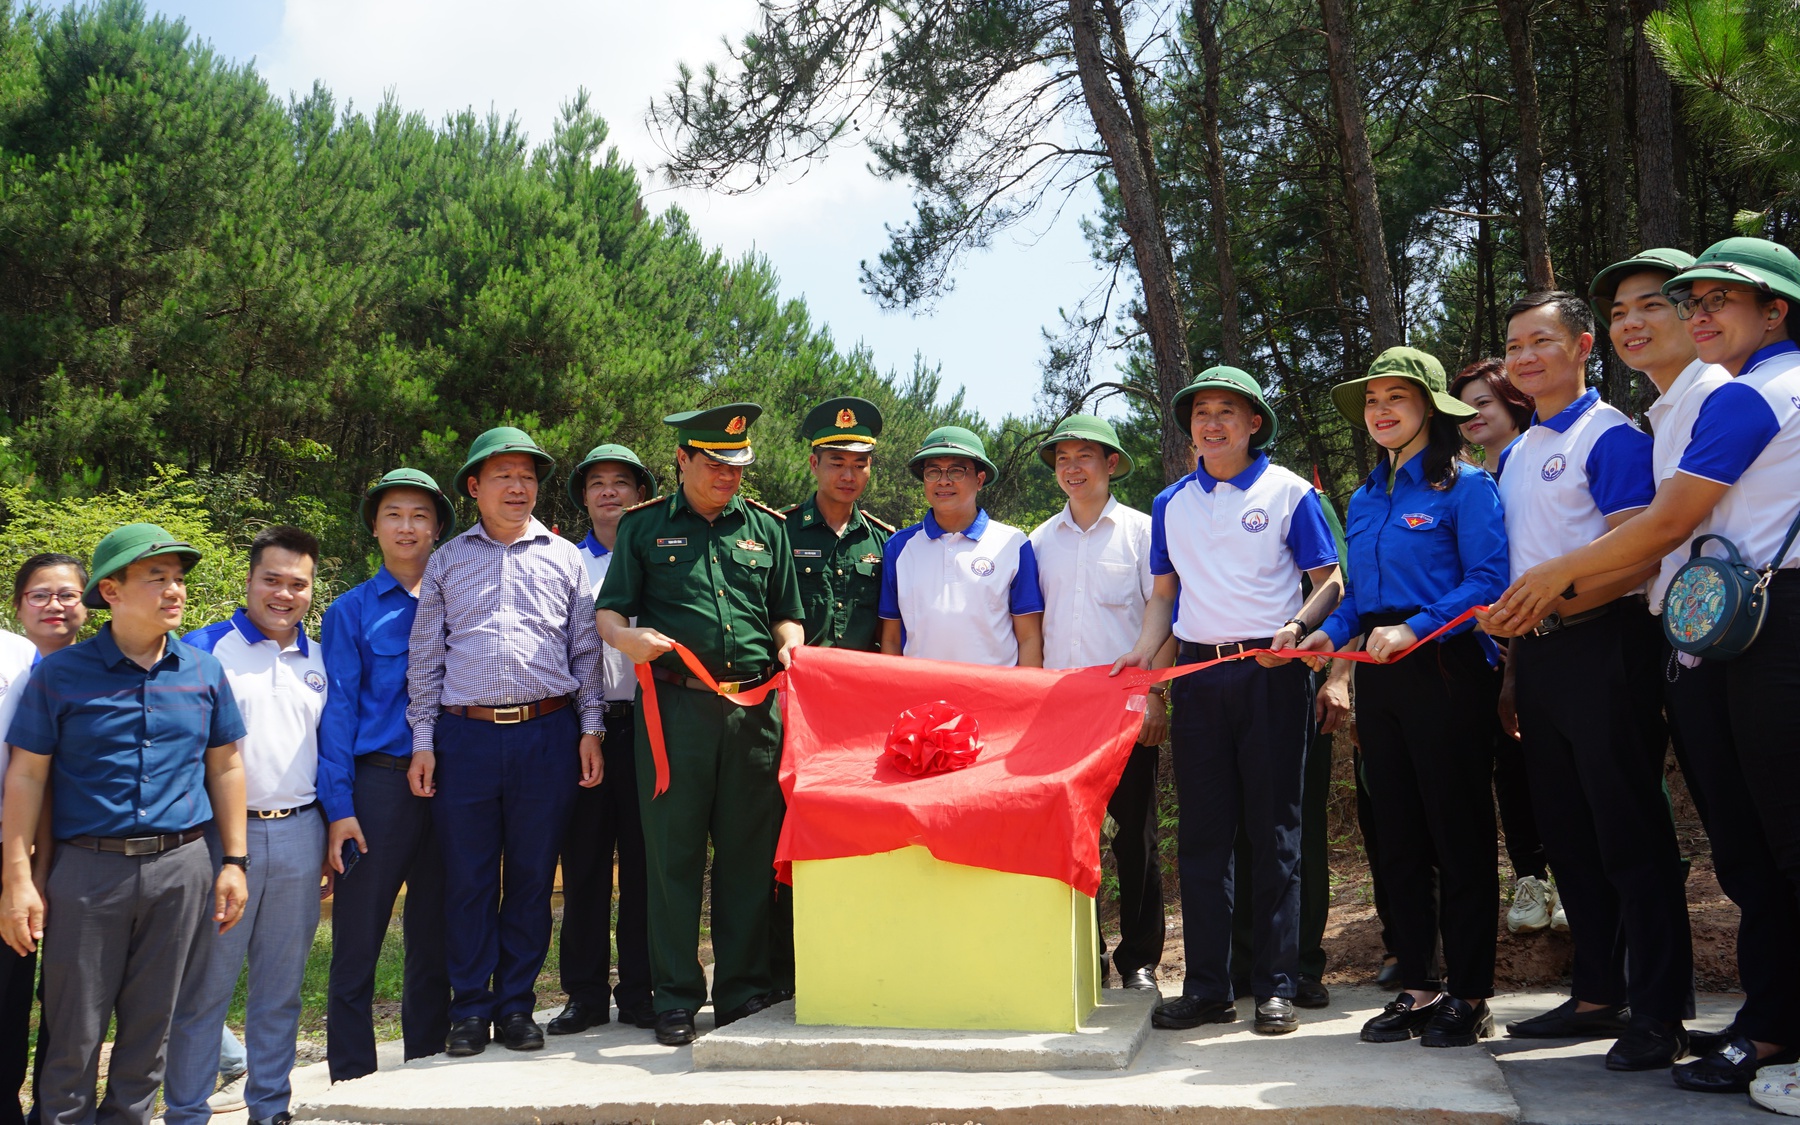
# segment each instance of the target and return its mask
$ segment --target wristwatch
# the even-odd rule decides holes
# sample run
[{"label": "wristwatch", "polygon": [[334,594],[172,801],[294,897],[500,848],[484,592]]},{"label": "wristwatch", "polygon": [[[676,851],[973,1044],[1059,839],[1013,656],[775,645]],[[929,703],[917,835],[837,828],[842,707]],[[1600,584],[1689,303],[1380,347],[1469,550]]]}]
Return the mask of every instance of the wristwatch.
[{"label": "wristwatch", "polygon": [[238,866],[247,873],[249,865],[249,859],[248,855],[240,855],[236,856],[225,856],[221,857],[221,862],[226,865]]},{"label": "wristwatch", "polygon": [[591,736],[604,739],[606,735],[606,731],[602,728],[597,730],[590,730],[584,729],[581,733],[583,737]]}]

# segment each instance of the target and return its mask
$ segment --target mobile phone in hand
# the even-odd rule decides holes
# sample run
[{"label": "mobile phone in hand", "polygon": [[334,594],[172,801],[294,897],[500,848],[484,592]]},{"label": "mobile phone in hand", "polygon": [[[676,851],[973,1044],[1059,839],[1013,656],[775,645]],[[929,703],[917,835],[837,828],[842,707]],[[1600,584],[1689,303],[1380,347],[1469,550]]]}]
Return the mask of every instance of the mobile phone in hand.
[{"label": "mobile phone in hand", "polygon": [[362,854],[354,839],[347,839],[343,842],[341,853],[342,871],[338,877],[343,878],[348,876],[360,859]]}]

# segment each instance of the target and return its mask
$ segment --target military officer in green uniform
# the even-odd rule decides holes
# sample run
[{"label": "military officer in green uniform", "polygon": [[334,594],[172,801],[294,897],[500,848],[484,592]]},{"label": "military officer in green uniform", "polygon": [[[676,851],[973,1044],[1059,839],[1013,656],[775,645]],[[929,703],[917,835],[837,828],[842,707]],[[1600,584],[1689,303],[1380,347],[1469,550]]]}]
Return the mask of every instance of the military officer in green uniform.
[{"label": "military officer in green uniform", "polygon": [[761,1009],[774,989],[770,961],[773,860],[783,809],[777,778],[781,752],[781,724],[775,696],[747,708],[692,677],[671,646],[681,641],[721,685],[748,691],[784,668],[804,639],[799,587],[782,515],[738,494],[744,469],[755,460],[748,431],[762,410],[751,402],[665,417],[677,431],[679,484],[675,492],[630,509],[621,519],[612,560],[596,600],[596,622],[604,641],[637,663],[650,663],[667,751],[669,788],[655,796],[656,772],[640,690],[636,715],[637,772],[648,873],[648,934],[658,1042],[679,1046],[695,1038],[695,1013],[707,1000],[707,982],[697,953],[709,834],[712,842],[711,917],[715,970],[711,994],[717,1027]]},{"label": "military officer in green uniform", "polygon": [[802,428],[811,445],[809,468],[818,485],[812,498],[783,511],[801,592],[807,645],[879,652],[877,604],[880,590],[883,547],[895,529],[862,509],[858,503],[870,481],[873,452],[882,428],[882,417],[874,404],[861,398],[843,397],[821,403],[806,415]]}]

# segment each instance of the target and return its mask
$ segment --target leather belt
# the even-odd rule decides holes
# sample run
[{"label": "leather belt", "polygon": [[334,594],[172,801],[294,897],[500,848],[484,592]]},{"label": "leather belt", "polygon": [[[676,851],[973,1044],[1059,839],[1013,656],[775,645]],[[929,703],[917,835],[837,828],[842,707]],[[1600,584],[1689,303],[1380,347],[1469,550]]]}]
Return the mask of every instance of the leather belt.
[{"label": "leather belt", "polygon": [[356,760],[359,765],[365,763],[375,767],[404,772],[410,769],[410,755],[404,756],[393,755],[381,752],[369,752],[358,756]]},{"label": "leather belt", "polygon": [[478,705],[442,705],[441,710],[447,713],[474,720],[490,722],[502,725],[510,725],[532,720],[559,710],[569,705],[570,699],[566,696],[556,696],[521,705],[494,707]]},{"label": "leather belt", "polygon": [[603,701],[603,710],[607,715],[628,716],[634,713],[636,703],[632,700],[617,700],[613,701]]},{"label": "leather belt", "polygon": [[1621,598],[1614,601],[1571,616],[1565,616],[1552,612],[1545,617],[1531,630],[1530,635],[1536,637],[1546,636],[1601,617],[1609,613],[1625,599]]},{"label": "leather belt", "polygon": [[297,813],[316,808],[320,805],[316,799],[303,805],[289,808],[265,810],[253,809],[247,810],[249,817],[264,820],[284,819]]},{"label": "leather belt", "polygon": [[[654,666],[651,670],[652,677],[656,680],[696,691],[712,694],[714,689],[703,680]],[[720,681],[717,686],[721,692],[727,695],[749,690],[761,685],[768,677],[763,673],[758,673],[746,679],[735,681]]]},{"label": "leather belt", "polygon": [[133,837],[104,837],[81,835],[66,839],[61,842],[95,852],[139,856],[160,854],[199,840],[204,834],[203,827],[194,827],[183,832]]},{"label": "leather belt", "polygon": [[1273,638],[1261,638],[1215,645],[1182,641],[1178,643],[1178,664],[1204,663],[1212,660],[1240,655],[1247,651],[1271,646]]}]

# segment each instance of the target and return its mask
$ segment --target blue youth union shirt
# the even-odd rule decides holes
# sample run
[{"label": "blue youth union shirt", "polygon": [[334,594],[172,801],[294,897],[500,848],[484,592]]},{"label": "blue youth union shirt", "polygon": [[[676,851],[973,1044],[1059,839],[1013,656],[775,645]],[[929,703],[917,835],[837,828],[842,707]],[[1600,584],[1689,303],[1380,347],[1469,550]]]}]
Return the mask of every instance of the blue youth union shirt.
[{"label": "blue youth union shirt", "polygon": [[407,758],[412,752],[412,733],[405,717],[409,699],[406,676],[409,640],[419,601],[383,567],[375,576],[335,599],[325,614],[320,637],[329,690],[319,729],[318,795],[329,821],[355,816],[352,797],[355,758],[372,751]]},{"label": "blue youth union shirt", "polygon": [[60,841],[77,836],[130,837],[186,831],[213,818],[205,784],[205,751],[240,740],[247,731],[219,661],[170,634],[163,658],[147,671],[121,654],[108,625],[92,638],[43,658],[31,677],[5,739],[18,749],[52,757],[52,833]]}]

